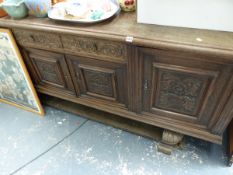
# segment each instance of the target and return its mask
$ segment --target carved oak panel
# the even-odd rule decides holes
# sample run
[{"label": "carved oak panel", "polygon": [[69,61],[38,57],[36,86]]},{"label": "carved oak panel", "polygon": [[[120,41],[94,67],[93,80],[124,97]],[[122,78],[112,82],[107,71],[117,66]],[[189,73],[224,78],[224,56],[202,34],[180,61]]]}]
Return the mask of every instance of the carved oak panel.
[{"label": "carved oak panel", "polygon": [[85,82],[85,85],[87,92],[112,98],[116,98],[116,90],[115,83],[116,85],[115,76],[115,72],[111,70],[99,71],[90,67],[85,67],[80,66],[80,68],[82,72],[82,76]]},{"label": "carved oak panel", "polygon": [[58,54],[50,52],[33,49],[27,49],[26,54],[28,64],[30,65],[29,68],[37,87],[40,88],[44,88],[50,90],[61,91],[62,95],[64,92],[66,93],[74,95],[75,94],[74,89],[65,60],[63,55]]},{"label": "carved oak panel", "polygon": [[72,56],[68,55],[67,57],[68,63],[77,92],[80,96],[84,95],[92,97],[98,99],[102,100],[109,101],[109,103],[116,103],[127,104],[127,80],[126,65],[122,64],[114,63],[92,59],[81,57]]},{"label": "carved oak panel", "polygon": [[178,122],[182,121],[197,124],[198,126],[208,128],[211,120],[214,120],[213,116],[219,112],[217,106],[227,84],[229,77],[225,76],[231,71],[230,67],[225,67],[219,64],[195,60],[195,57],[182,57],[177,54],[175,55],[171,53],[160,50],[152,50],[147,49],[139,51],[139,56],[144,62],[142,71],[143,83],[142,97],[143,101],[142,104],[143,108],[142,110],[153,114],[156,116],[160,116],[166,118],[171,118],[177,120]]},{"label": "carved oak panel", "polygon": [[50,84],[54,86],[63,87],[63,88],[65,87],[65,83],[63,77],[62,79],[61,69],[59,65],[59,62],[54,60],[46,60],[46,61],[42,59],[36,57],[32,55],[31,56],[31,57],[34,63],[37,68],[38,72],[39,77],[40,76],[42,82],[45,83]]},{"label": "carved oak panel", "polygon": [[88,38],[74,36],[66,35],[62,35],[61,38],[64,49],[72,52],[86,55],[87,54],[92,56],[109,57],[112,59],[121,60],[125,60],[126,58],[126,45],[124,45],[120,43],[111,41],[107,41],[98,39]]},{"label": "carved oak panel", "polygon": [[40,48],[44,48],[48,49],[51,48],[56,49],[60,49],[62,48],[62,44],[59,35],[53,33],[43,32],[32,31],[19,29],[14,29],[13,31],[14,37],[15,35],[16,40],[20,45],[25,46],[36,47]]},{"label": "carved oak panel", "polygon": [[204,93],[208,83],[208,77],[198,76],[194,74],[187,73],[176,71],[171,71],[167,69],[163,69],[159,68],[154,65],[154,71],[158,73],[158,75],[153,74],[160,77],[152,77],[154,78],[158,78],[158,80],[156,90],[156,94],[155,100],[153,106],[159,108],[176,112],[193,116],[196,116],[199,108],[200,108],[200,104],[199,102],[203,99]]}]

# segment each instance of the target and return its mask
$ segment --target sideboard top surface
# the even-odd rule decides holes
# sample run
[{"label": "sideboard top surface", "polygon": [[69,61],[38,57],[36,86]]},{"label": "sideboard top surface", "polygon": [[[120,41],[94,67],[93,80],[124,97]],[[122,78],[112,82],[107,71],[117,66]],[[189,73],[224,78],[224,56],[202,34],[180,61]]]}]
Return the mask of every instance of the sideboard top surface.
[{"label": "sideboard top surface", "polygon": [[167,48],[171,48],[183,50],[195,50],[217,54],[224,55],[233,59],[233,33],[227,32],[205,30],[186,28],[172,27],[153,25],[145,24],[141,24],[137,23],[136,17],[136,13],[123,13],[107,21],[101,23],[84,25],[84,24],[71,23],[65,22],[59,22],[46,18],[42,18],[28,17],[24,19],[18,20],[14,20],[9,17],[0,18],[0,26],[8,28],[20,28],[38,30],[51,32],[64,33],[78,35],[83,35],[88,37],[92,37],[115,40],[116,41],[125,42],[127,37],[133,37],[133,44],[140,46],[155,48],[161,47]]}]

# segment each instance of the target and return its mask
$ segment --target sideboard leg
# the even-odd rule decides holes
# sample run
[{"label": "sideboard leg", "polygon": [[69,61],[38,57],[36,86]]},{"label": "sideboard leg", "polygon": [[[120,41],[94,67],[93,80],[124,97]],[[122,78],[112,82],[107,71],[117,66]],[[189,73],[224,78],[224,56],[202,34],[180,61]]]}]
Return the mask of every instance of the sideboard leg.
[{"label": "sideboard leg", "polygon": [[166,154],[171,155],[173,148],[181,142],[183,138],[183,135],[172,131],[166,130],[164,130],[162,136],[162,140],[159,144],[157,148],[159,152],[165,153]]}]

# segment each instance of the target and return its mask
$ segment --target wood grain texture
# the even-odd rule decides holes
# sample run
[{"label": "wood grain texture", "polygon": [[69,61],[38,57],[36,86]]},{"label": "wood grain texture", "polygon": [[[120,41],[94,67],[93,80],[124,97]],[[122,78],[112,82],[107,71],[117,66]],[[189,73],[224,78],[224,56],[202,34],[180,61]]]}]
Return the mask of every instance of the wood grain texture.
[{"label": "wood grain texture", "polygon": [[[134,37],[133,43],[136,45],[154,48],[158,48],[169,49],[179,51],[195,52],[199,54],[203,53],[215,56],[217,55],[222,57],[222,59],[231,60],[233,59],[233,33],[229,32],[222,32],[206,30],[192,29],[188,28],[170,27],[163,26],[142,24],[138,24],[136,20],[136,13],[121,13],[120,15],[101,23],[89,25],[83,25],[71,23],[60,22],[56,22],[47,18],[40,18],[28,17],[19,21],[14,20],[9,17],[4,17],[0,19],[0,26],[7,28],[15,28],[44,31],[46,32],[68,34],[91,37],[105,39],[115,41],[125,42],[126,36],[130,36]],[[218,60],[214,56],[211,60]],[[201,38],[202,42],[198,41],[197,38]]]},{"label": "wood grain texture", "polygon": [[79,57],[70,55],[66,55],[67,60],[68,64],[75,87],[77,92],[79,96],[84,95],[95,97],[97,99],[103,99],[112,103],[118,103],[127,106],[128,103],[127,98],[128,98],[127,91],[127,79],[126,64],[112,63],[105,61],[98,61],[93,59],[89,59],[85,57]]},{"label": "wood grain texture", "polygon": [[49,48],[47,49],[55,48],[59,49],[62,48],[62,43],[61,43],[59,35],[52,33],[45,32],[47,33],[42,32],[34,31],[19,29],[14,29],[13,32],[16,39],[19,44],[25,46],[30,46],[42,48]]},{"label": "wood grain texture", "polygon": [[[231,110],[230,106],[232,102],[227,102],[227,99],[223,96],[229,96],[232,90],[233,86],[230,80],[232,76],[233,67],[232,65],[207,62],[202,60],[196,61],[197,58],[192,58],[192,56],[187,55],[183,58],[182,54],[172,54],[172,52],[160,50],[145,49],[139,48],[139,57],[144,61],[142,74],[143,76],[144,82],[147,82],[147,88],[143,90],[143,110],[152,114],[163,116],[165,118],[173,118],[179,120],[188,121],[194,124],[198,124],[204,128],[208,128],[210,132],[213,132],[221,135],[227,126],[232,117],[229,110]],[[223,115],[219,113],[220,108],[226,103],[228,103],[228,107],[224,105],[227,110],[225,114],[226,119],[222,120]],[[215,123],[218,122],[215,127],[210,123]],[[222,99],[222,103],[218,102]]]},{"label": "wood grain texture", "polygon": [[227,149],[228,157],[228,166],[232,166],[233,162],[233,121],[231,121],[228,128],[228,151]]},{"label": "wood grain texture", "polygon": [[[233,33],[159,26],[154,25],[136,24],[135,13],[122,13],[122,14],[102,23],[89,25],[85,25],[57,22],[47,19],[38,19],[29,17],[18,21],[6,17],[0,19],[0,26],[11,28],[15,35],[17,41],[24,51],[25,59],[31,75],[39,92],[57,97],[137,121],[167,129],[175,132],[192,136],[216,143],[221,143],[222,135],[233,116],[232,108],[233,104]],[[125,40],[127,36],[134,37],[130,43]]]},{"label": "wood grain texture", "polygon": [[128,73],[128,91],[129,97],[128,95],[129,103],[129,110],[137,113],[141,113],[142,111],[142,103],[143,105],[142,98],[142,82],[142,61],[143,60],[138,57],[138,50],[134,46],[129,44],[127,48],[128,50],[129,57],[128,58],[128,65],[127,69]]},{"label": "wood grain texture", "polygon": [[31,74],[32,74],[34,81],[35,85],[39,87],[45,87],[47,88],[57,90],[62,92],[60,93],[67,93],[70,95],[75,95],[74,87],[68,70],[64,56],[59,54],[39,50],[35,49],[26,49],[25,51],[24,49],[25,58]]},{"label": "wood grain texture", "polygon": [[168,118],[164,119],[164,117],[155,114],[153,119],[151,118],[151,114],[149,113],[144,112],[140,114],[137,114],[126,109],[126,108],[113,103],[109,103],[108,101],[98,99],[90,97],[82,96],[78,98],[73,97],[62,94],[56,91],[53,91],[49,89],[41,87],[39,87],[38,90],[39,92],[66,100],[76,103],[91,107],[92,108],[100,110],[124,117],[130,119],[144,123],[163,128],[166,128],[172,131],[199,138],[205,140],[215,143],[220,144],[222,143],[222,137],[218,135],[210,133],[208,130],[196,124],[192,124],[189,122]]},{"label": "wood grain texture", "polygon": [[181,67],[178,69],[177,67],[166,64],[154,63],[153,65],[152,90],[153,88],[152,103],[152,107],[156,107],[181,113],[186,114],[192,116],[196,116],[200,107],[200,103],[199,102],[203,100],[210,76],[207,74],[199,75],[200,69],[194,69],[190,68],[185,71],[185,67]]},{"label": "wood grain texture", "polygon": [[74,53],[89,54],[87,55],[106,57],[110,57],[111,59],[124,60],[127,58],[126,51],[126,46],[118,42],[115,42],[97,39],[91,38],[87,38],[78,36],[66,35],[61,35],[61,39],[63,44],[64,49]]}]

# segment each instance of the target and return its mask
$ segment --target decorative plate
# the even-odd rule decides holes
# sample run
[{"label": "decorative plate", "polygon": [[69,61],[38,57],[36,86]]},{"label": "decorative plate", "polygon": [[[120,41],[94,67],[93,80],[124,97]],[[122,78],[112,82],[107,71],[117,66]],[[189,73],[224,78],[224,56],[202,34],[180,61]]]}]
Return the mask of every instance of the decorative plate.
[{"label": "decorative plate", "polygon": [[107,19],[111,17],[121,10],[120,9],[119,5],[116,1],[112,0],[71,0],[71,1],[56,3],[48,13],[48,17],[55,20],[68,21],[72,22],[85,23],[93,23],[102,21]]}]

